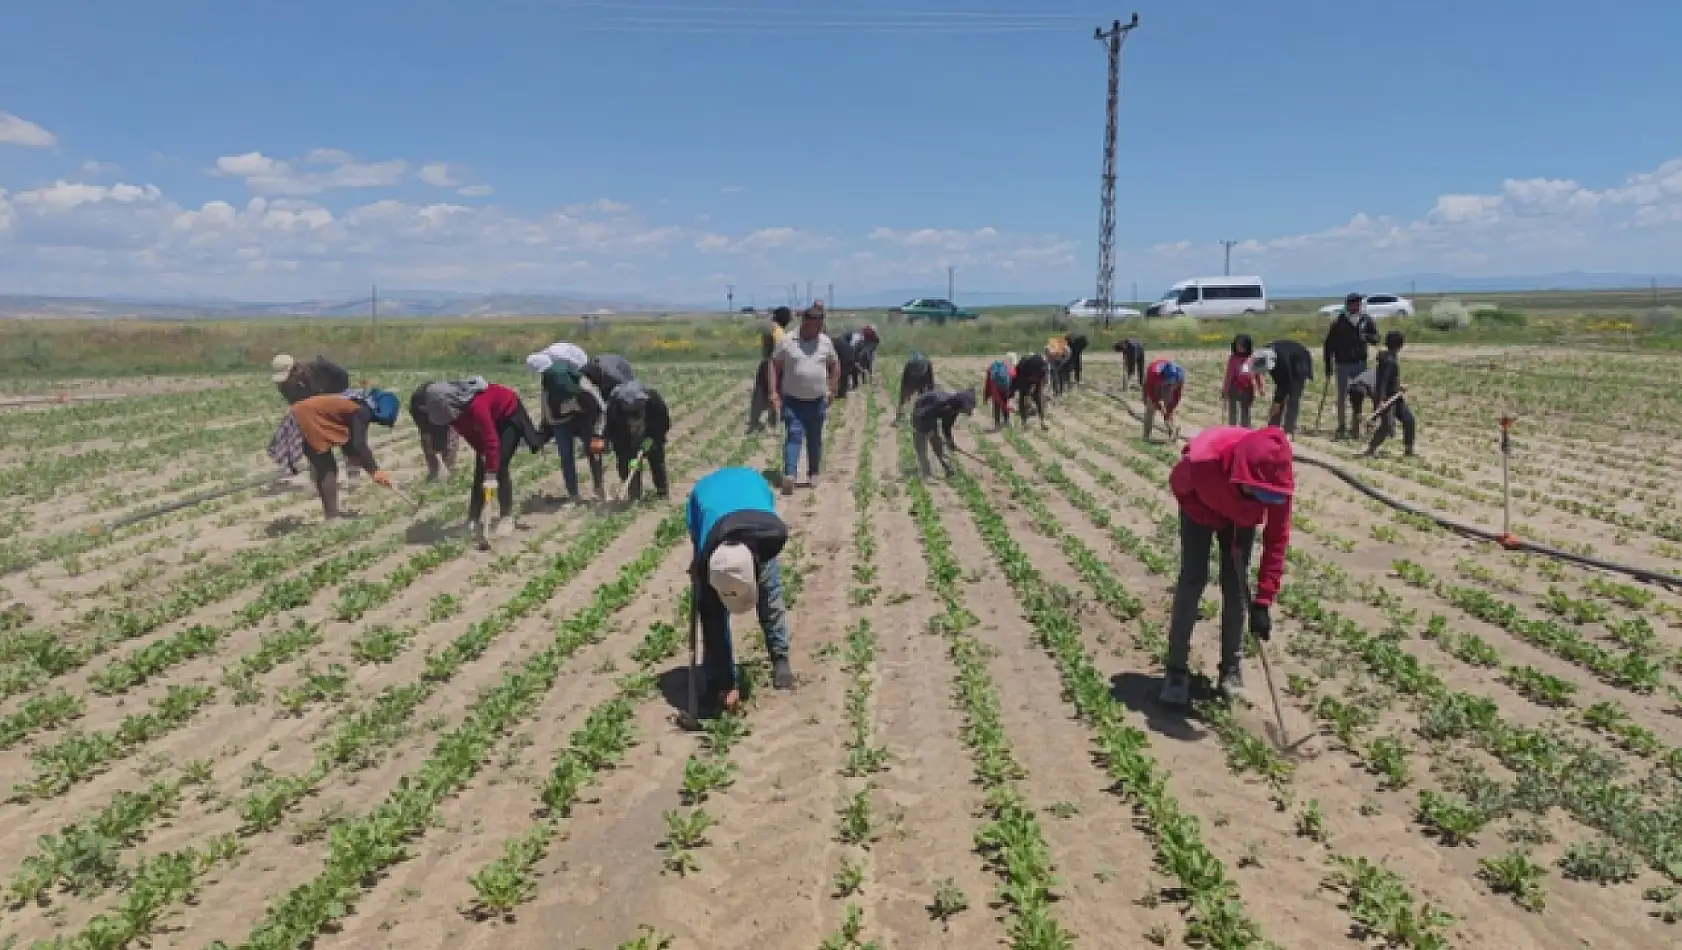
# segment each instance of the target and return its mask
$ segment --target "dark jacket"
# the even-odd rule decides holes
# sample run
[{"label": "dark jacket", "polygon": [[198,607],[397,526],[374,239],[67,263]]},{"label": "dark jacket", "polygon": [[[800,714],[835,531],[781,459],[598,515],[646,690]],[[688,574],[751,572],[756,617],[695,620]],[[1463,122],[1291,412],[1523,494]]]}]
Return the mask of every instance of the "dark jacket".
[{"label": "dark jacket", "polygon": [[[1170,472],[1170,486],[1184,515],[1197,524],[1217,531],[1263,526],[1261,556],[1254,602],[1263,605],[1272,604],[1280,588],[1290,536],[1291,499],[1294,494],[1293,453],[1290,441],[1281,428],[1273,427],[1256,430],[1213,425],[1192,438],[1183,449],[1181,459]],[[1264,489],[1285,496],[1283,504],[1267,506],[1240,491],[1241,486]]]},{"label": "dark jacket", "polygon": [[912,424],[915,431],[926,433],[932,432],[938,423],[949,442],[958,415],[962,413],[973,413],[976,403],[976,394],[972,388],[956,392],[930,391],[919,395],[913,404],[912,415]]},{"label": "dark jacket", "polygon": [[1368,346],[1378,344],[1378,335],[1376,326],[1371,317],[1363,311],[1352,320],[1342,311],[1338,314],[1327,333],[1323,348],[1323,360],[1329,376],[1335,364],[1365,363],[1368,358]]},{"label": "dark jacket", "polygon": [[619,387],[607,400],[605,436],[617,455],[623,458],[635,457],[643,438],[663,440],[670,431],[669,410],[659,393],[655,390],[638,383]]},{"label": "dark jacket", "polygon": [[759,472],[744,467],[730,467],[717,470],[699,480],[691,491],[686,508],[686,521],[694,551],[691,572],[699,590],[706,587],[707,564],[714,550],[726,540],[746,544],[755,552],[756,565],[762,565],[779,554],[788,539],[787,527],[776,513],[775,498],[770,486]]},{"label": "dark jacket", "polygon": [[1376,381],[1374,398],[1380,402],[1389,398],[1399,390],[1401,383],[1398,353],[1386,350],[1378,355],[1376,366]]},{"label": "dark jacket", "polygon": [[340,394],[350,389],[350,379],[347,371],[323,357],[318,355],[315,359],[299,365],[291,377],[276,386],[289,405],[316,395]]},{"label": "dark jacket", "polygon": [[1313,364],[1311,352],[1303,344],[1290,340],[1276,340],[1269,347],[1275,354],[1276,360],[1269,374],[1275,386],[1274,402],[1283,402],[1299,381],[1304,384],[1313,379]]},{"label": "dark jacket", "polygon": [[857,367],[857,352],[851,340],[852,330],[844,330],[831,335],[831,341],[839,362],[840,374],[836,392],[837,398],[845,398]]},{"label": "dark jacket", "polygon": [[604,399],[610,398],[614,389],[618,386],[636,379],[635,374],[627,360],[622,356],[611,354],[602,354],[590,359],[581,372],[584,377],[589,379],[601,393]]},{"label": "dark jacket", "polygon": [[1078,362],[1083,352],[1089,345],[1089,340],[1084,334],[1069,334],[1064,338],[1068,344],[1072,358]]},{"label": "dark jacket", "polygon": [[1049,365],[1044,355],[1034,353],[1020,359],[1016,368],[1012,391],[1021,392],[1044,382],[1048,372]]}]

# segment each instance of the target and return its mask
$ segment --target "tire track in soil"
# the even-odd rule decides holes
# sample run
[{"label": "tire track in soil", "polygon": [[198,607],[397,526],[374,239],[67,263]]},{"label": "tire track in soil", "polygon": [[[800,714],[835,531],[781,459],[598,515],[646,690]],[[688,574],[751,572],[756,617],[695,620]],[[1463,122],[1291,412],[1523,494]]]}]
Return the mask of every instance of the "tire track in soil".
[{"label": "tire track in soil", "polygon": [[[1154,926],[1173,920],[1170,908],[1149,909],[1134,903],[1152,874],[1153,856],[1149,843],[1132,832],[1133,818],[1129,807],[1105,791],[1110,783],[1103,770],[1089,765],[1093,750],[1090,736],[1064,703],[1062,682],[1055,664],[1036,644],[1013,591],[1001,575],[963,503],[947,487],[932,486],[955,556],[965,567],[964,602],[982,622],[968,632],[997,653],[988,664],[1000,689],[1003,724],[1027,776],[1018,783],[1028,801],[1035,803],[1056,864],[1057,918],[1075,933],[1079,942],[1096,946],[1125,934],[1142,936]],[[1051,805],[1069,803],[1079,810],[1065,819],[1054,816]],[[1049,561],[1037,553],[1035,565],[1045,572]],[[995,503],[1009,519],[1012,506]],[[971,463],[966,472],[983,468]]]},{"label": "tire track in soil", "polygon": [[[643,740],[593,792],[604,808],[583,805],[567,823],[569,837],[538,864],[544,875],[535,901],[521,910],[518,922],[470,939],[475,947],[503,941],[518,946],[616,946],[646,924],[679,936],[673,950],[720,947],[781,949],[818,944],[826,927],[827,869],[840,786],[834,770],[843,737],[840,718],[847,681],[837,668],[818,659],[822,646],[844,640],[848,575],[841,571],[853,517],[850,485],[863,411],[850,414],[837,443],[826,444],[826,470],[817,494],[829,507],[807,507],[808,491],[778,501],[794,544],[802,546],[803,590],[789,614],[791,658],[799,682],[788,694],[764,687],[748,717],[753,732],[730,752],[738,771],[733,786],[713,795],[703,807],[718,821],[696,856],[702,869],[682,880],[663,873],[663,811],[677,807],[684,762],[699,740],[676,730],[673,709],[645,704],[636,717]],[[750,615],[732,619],[738,658],[762,653],[756,620]],[[672,685],[669,703],[683,704],[685,667],[678,667],[662,678]]]},{"label": "tire track in soil", "polygon": [[[1599,947],[1610,934],[1629,930],[1631,920],[1645,920],[1648,907],[1638,900],[1639,886],[1611,890],[1549,876],[1549,914],[1531,915],[1477,883],[1478,858],[1502,852],[1490,833],[1483,848],[1447,848],[1434,846],[1411,821],[1417,786],[1396,792],[1384,790],[1353,756],[1342,752],[1300,757],[1292,784],[1298,804],[1316,798],[1323,806],[1332,846],[1340,853],[1385,862],[1400,873],[1418,899],[1437,904],[1457,917],[1455,936],[1465,946],[1581,947],[1588,941]],[[1209,777],[1208,784],[1228,787],[1219,793],[1224,801],[1244,797],[1233,785],[1249,789],[1253,805],[1230,813],[1243,816],[1249,839],[1260,843],[1261,868],[1238,868],[1226,830],[1216,827],[1206,837],[1244,886],[1247,903],[1259,911],[1267,905],[1258,903],[1277,879],[1281,861],[1268,855],[1286,855],[1318,879],[1291,883],[1327,900],[1331,892],[1316,892],[1317,883],[1329,870],[1329,863],[1316,868],[1310,858],[1322,849],[1297,835],[1293,816],[1264,801],[1266,786],[1241,780],[1226,769],[1222,751],[1212,734],[1194,744],[1207,747],[1208,754],[1186,769],[1181,762],[1158,756],[1178,774],[1192,773]],[[1477,693],[1506,701],[1501,713],[1511,721],[1538,724],[1547,718],[1503,689],[1473,689]],[[1338,610],[1372,630],[1385,625],[1380,612],[1361,603],[1338,604]],[[1404,709],[1394,710],[1376,725],[1374,735],[1388,726],[1401,735],[1409,735],[1418,718]],[[1212,621],[1202,621],[1192,644],[1210,665],[1217,654]],[[1594,837],[1592,832],[1557,814],[1551,823],[1564,841]],[[1455,689],[1466,688],[1464,680],[1483,679],[1457,663],[1436,668]],[[1055,487],[1043,484],[1049,505],[1070,507],[1064,525],[1091,527],[1085,516],[1055,497]],[[1294,737],[1321,731],[1299,704],[1289,703],[1301,712],[1288,723]],[[1282,678],[1291,672],[1313,672],[1291,657],[1275,649],[1275,672]],[[1124,650],[1135,667],[1154,671],[1155,660]],[[1321,910],[1308,919],[1339,918],[1343,910]],[[1429,660],[1441,660],[1403,640],[1401,645]],[[1239,718],[1258,724],[1264,715],[1258,708]],[[1509,717],[1507,706],[1517,706],[1523,714]],[[1617,942],[1607,946],[1644,946],[1648,944]],[[1330,741],[1321,737],[1310,742],[1325,747]],[[1263,919],[1269,935],[1278,930]],[[1263,735],[1259,724],[1250,731]]]}]

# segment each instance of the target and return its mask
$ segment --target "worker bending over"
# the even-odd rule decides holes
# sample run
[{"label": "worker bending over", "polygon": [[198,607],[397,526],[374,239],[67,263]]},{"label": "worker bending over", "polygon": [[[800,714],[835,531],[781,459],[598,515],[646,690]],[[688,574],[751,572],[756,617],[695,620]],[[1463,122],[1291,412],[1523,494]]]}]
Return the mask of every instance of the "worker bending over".
[{"label": "worker bending over", "polygon": [[[628,481],[628,498],[634,502],[642,497],[642,469],[648,468],[657,498],[666,499],[669,492],[666,461],[666,447],[670,426],[668,407],[658,392],[634,380],[615,387],[607,400],[606,419],[606,437],[614,452],[620,481]],[[640,454],[644,458],[640,464],[636,461]]]},{"label": "worker bending over", "polygon": [[933,477],[928,457],[928,449],[931,443],[946,476],[950,477],[953,470],[946,449],[956,449],[953,430],[958,415],[972,415],[976,405],[976,395],[973,387],[957,392],[928,391],[917,398],[912,413],[913,441],[917,458],[923,478]]},{"label": "worker bending over", "polygon": [[1314,360],[1306,346],[1291,340],[1277,340],[1258,353],[1258,363],[1264,364],[1274,384],[1274,394],[1267,424],[1282,426],[1287,435],[1295,437],[1302,397],[1307,385],[1313,378]]},{"label": "worker bending over", "polygon": [[[1166,676],[1161,698],[1165,704],[1184,705],[1190,701],[1189,648],[1203,592],[1207,585],[1211,544],[1219,543],[1219,575],[1221,590],[1219,688],[1229,698],[1243,698],[1242,666],[1246,612],[1249,631],[1262,641],[1271,638],[1270,607],[1279,591],[1289,542],[1294,477],[1291,445],[1281,428],[1253,430],[1222,426],[1205,429],[1188,442],[1170,476],[1170,487],[1180,507],[1181,559],[1171,614]],[[1257,527],[1264,525],[1261,566],[1253,599],[1249,594],[1250,559]]]},{"label": "worker bending over", "polygon": [[427,482],[432,483],[440,480],[441,472],[446,471],[453,477],[459,445],[459,437],[448,424],[434,426],[426,409],[426,392],[428,384],[423,384],[414,390],[408,404],[409,414],[418,431],[423,455],[428,471]]},{"label": "worker bending over", "polygon": [[779,689],[792,689],[795,680],[789,661],[789,637],[778,556],[788,538],[787,527],[776,513],[774,496],[763,476],[749,468],[733,467],[716,470],[695,483],[687,502],[686,521],[694,552],[691,568],[691,593],[702,631],[707,696],[710,708],[733,712],[739,703],[738,672],[733,653],[731,615],[756,611],[772,666],[773,685]]},{"label": "worker bending over", "polygon": [[1146,357],[1144,345],[1138,338],[1126,338],[1115,343],[1115,350],[1123,354],[1124,376],[1123,390],[1131,388],[1136,379],[1142,385],[1146,367]]},{"label": "worker bending over", "polygon": [[1149,441],[1155,418],[1159,413],[1168,429],[1170,441],[1177,435],[1173,417],[1180,402],[1187,374],[1178,363],[1165,359],[1160,359],[1151,363],[1145,373],[1142,387],[1144,403],[1143,438]]},{"label": "worker bending over", "polygon": [[1010,400],[1014,385],[1016,365],[1016,354],[1007,352],[1005,359],[994,361],[990,364],[984,385],[984,396],[991,406],[995,432],[1008,425],[1011,411]]},{"label": "worker bending over", "polygon": [[575,505],[581,501],[576,462],[576,443],[583,442],[595,498],[598,502],[604,500],[603,459],[606,450],[604,401],[598,386],[578,368],[568,362],[553,362],[541,375],[542,395],[540,414],[542,429],[555,439],[562,466],[563,479],[568,498]]},{"label": "worker bending over", "polygon": [[1066,373],[1065,384],[1072,383],[1077,385],[1081,383],[1083,367],[1082,360],[1084,351],[1089,345],[1089,340],[1084,334],[1072,333],[1065,337],[1069,351],[1069,359],[1065,367]]},{"label": "worker bending over", "polygon": [[1042,428],[1049,428],[1045,416],[1045,385],[1051,368],[1045,354],[1031,353],[1016,364],[1012,385],[1012,390],[1016,397],[1018,414],[1021,424],[1026,428],[1029,408],[1031,405],[1040,420]]},{"label": "worker bending over", "polygon": [[368,443],[367,434],[369,423],[377,421],[389,427],[394,424],[397,412],[397,398],[385,393],[389,400],[353,399],[343,395],[320,395],[307,397],[291,405],[290,413],[297,426],[302,442],[302,451],[310,466],[312,478],[321,500],[324,517],[330,519],[350,516],[340,510],[338,504],[338,468],[334,455],[334,448],[341,448],[347,461],[359,465],[370,474],[375,484],[388,488],[393,487],[389,475],[379,468]]},{"label": "worker bending over", "polygon": [[920,351],[912,350],[903,367],[896,410],[892,425],[896,426],[900,423],[905,405],[908,401],[935,387],[934,369],[929,358]]},{"label": "worker bending over", "polygon": [[522,442],[535,454],[543,447],[544,437],[538,433],[517,393],[508,387],[487,382],[480,376],[462,380],[434,383],[427,390],[427,412],[433,424],[449,424],[476,452],[474,478],[469,504],[469,528],[481,547],[488,547],[488,533],[483,511],[494,490],[500,514],[493,530],[498,537],[508,537],[514,530],[513,483],[510,462]]},{"label": "worker bending over", "polygon": [[1387,406],[1364,454],[1368,458],[1373,457],[1386,439],[1392,435],[1397,421],[1402,425],[1405,455],[1415,456],[1416,421],[1405,399],[1406,387],[1401,384],[1399,356],[1404,344],[1404,334],[1399,330],[1390,330],[1385,336],[1385,352],[1378,356],[1373,396],[1375,406]]}]

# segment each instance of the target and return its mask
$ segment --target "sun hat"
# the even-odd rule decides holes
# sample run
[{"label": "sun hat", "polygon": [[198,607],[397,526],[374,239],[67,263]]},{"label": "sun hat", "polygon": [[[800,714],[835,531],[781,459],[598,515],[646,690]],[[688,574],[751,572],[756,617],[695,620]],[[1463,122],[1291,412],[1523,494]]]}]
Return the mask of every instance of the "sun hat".
[{"label": "sun hat", "polygon": [[710,557],[708,565],[709,582],[728,611],[733,614],[743,614],[755,608],[758,598],[756,570],[752,553],[745,545],[738,543],[726,543],[718,546]]},{"label": "sun hat", "polygon": [[271,377],[273,382],[278,383],[286,381],[291,375],[297,364],[295,358],[285,354],[275,355],[271,362]]},{"label": "sun hat", "polygon": [[529,370],[540,375],[546,371],[553,363],[553,359],[545,353],[540,352],[528,355],[525,362]]}]

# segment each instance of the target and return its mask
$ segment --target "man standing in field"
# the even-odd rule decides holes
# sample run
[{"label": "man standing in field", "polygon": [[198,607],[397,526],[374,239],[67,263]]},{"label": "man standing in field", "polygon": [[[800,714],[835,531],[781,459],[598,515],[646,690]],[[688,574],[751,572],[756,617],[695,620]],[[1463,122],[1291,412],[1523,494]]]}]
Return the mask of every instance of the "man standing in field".
[{"label": "man standing in field", "polygon": [[830,404],[835,397],[841,374],[841,364],[832,341],[823,331],[824,311],[815,305],[803,314],[798,334],[786,335],[770,362],[769,375],[772,411],[781,416],[785,429],[783,495],[792,495],[796,485],[802,444],[806,445],[808,464],[805,486],[815,486],[821,469],[823,428]]},{"label": "man standing in field", "polygon": [[[1350,382],[1367,370],[1368,346],[1378,344],[1376,325],[1363,308],[1364,297],[1357,293],[1350,293],[1346,298],[1344,306],[1334,318],[1323,345],[1324,368],[1329,378],[1334,379],[1336,387],[1338,427],[1335,438],[1339,440],[1359,438],[1361,399],[1349,391]],[[1353,410],[1352,424],[1348,413]]]},{"label": "man standing in field", "polygon": [[751,398],[747,431],[751,434],[762,429],[761,414],[768,414],[770,428],[775,431],[778,424],[778,413],[772,407],[770,380],[770,365],[785,335],[786,328],[792,321],[792,313],[789,307],[776,307],[761,334],[761,360],[756,370],[755,382]]},{"label": "man standing in field", "polygon": [[[1228,698],[1243,698],[1242,668],[1246,611],[1249,631],[1262,641],[1271,636],[1270,607],[1279,591],[1289,542],[1294,477],[1291,444],[1281,429],[1272,427],[1256,430],[1218,426],[1205,429],[1188,442],[1170,476],[1170,487],[1180,507],[1181,560],[1170,620],[1167,671],[1161,699],[1164,704],[1184,705],[1190,701],[1189,646],[1207,580],[1211,545],[1219,541],[1219,575],[1222,595],[1219,687]],[[1250,558],[1258,526],[1264,526],[1262,559],[1254,598],[1248,597]]]},{"label": "man standing in field", "polygon": [[1155,417],[1160,413],[1172,439],[1176,432],[1174,416],[1181,398],[1186,377],[1185,370],[1175,362],[1163,358],[1153,362],[1145,372],[1142,386],[1144,403],[1143,438],[1149,441]]},{"label": "man standing in field", "polygon": [[722,468],[700,479],[690,493],[685,516],[694,552],[691,568],[691,593],[702,631],[707,695],[712,707],[734,712],[740,700],[731,629],[731,615],[756,611],[772,666],[773,685],[780,690],[794,687],[794,676],[789,661],[789,637],[778,556],[788,538],[787,526],[776,513],[774,495],[763,477],[749,468]]},{"label": "man standing in field", "polygon": [[1313,378],[1313,358],[1307,347],[1295,341],[1286,339],[1276,341],[1257,353],[1259,363],[1264,364],[1274,384],[1274,394],[1267,424],[1282,426],[1288,436],[1295,437],[1302,397],[1307,385]]}]

